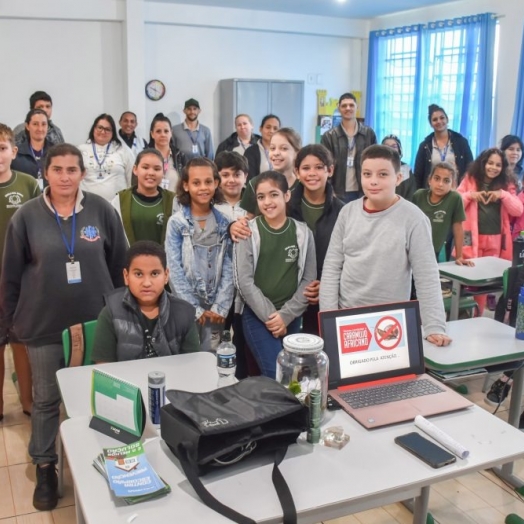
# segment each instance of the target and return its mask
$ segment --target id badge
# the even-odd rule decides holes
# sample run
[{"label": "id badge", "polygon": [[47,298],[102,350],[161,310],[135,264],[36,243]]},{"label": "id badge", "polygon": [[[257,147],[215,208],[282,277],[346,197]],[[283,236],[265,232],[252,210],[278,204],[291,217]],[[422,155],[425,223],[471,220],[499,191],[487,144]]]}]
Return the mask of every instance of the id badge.
[{"label": "id badge", "polygon": [[41,177],[37,179],[37,183],[39,188],[42,193],[44,189],[44,181]]},{"label": "id badge", "polygon": [[347,159],[347,167],[349,168],[353,168],[354,166],[354,157],[352,156],[348,156]]},{"label": "id badge", "polygon": [[77,261],[73,262],[66,262],[66,271],[68,284],[72,284],[81,283],[81,276],[80,263]]},{"label": "id badge", "polygon": [[198,144],[193,144],[192,147],[192,153],[197,154],[199,154],[199,151]]},{"label": "id badge", "polygon": [[162,187],[162,189],[168,190],[169,188],[169,180],[167,178],[163,178],[161,182],[160,187]]}]

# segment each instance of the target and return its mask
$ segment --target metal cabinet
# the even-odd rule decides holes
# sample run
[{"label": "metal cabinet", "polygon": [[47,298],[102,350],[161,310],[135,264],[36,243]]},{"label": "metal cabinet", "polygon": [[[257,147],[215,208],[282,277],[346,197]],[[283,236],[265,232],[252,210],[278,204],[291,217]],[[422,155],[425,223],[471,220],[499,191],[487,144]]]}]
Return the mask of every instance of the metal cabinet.
[{"label": "metal cabinet", "polygon": [[226,139],[235,129],[234,121],[236,114],[247,113],[253,120],[256,133],[263,117],[268,114],[276,114],[280,119],[283,127],[292,127],[302,135],[303,131],[304,91],[304,81],[229,79],[219,81],[219,94],[220,136],[219,141]]}]

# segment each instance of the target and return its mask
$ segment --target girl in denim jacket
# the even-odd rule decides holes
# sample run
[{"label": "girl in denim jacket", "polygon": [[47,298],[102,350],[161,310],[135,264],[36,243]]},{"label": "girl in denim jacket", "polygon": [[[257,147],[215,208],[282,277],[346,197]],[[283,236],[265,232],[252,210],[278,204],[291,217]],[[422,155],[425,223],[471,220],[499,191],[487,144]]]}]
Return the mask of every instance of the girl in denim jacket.
[{"label": "girl in denim jacket", "polygon": [[200,157],[190,160],[183,170],[177,191],[180,207],[171,217],[168,222],[165,245],[170,276],[171,291],[178,297],[184,299],[196,308],[196,319],[199,332],[202,350],[215,350],[219,343],[225,320],[233,301],[234,290],[232,268],[232,247],[228,232],[229,220],[213,207],[213,203],[222,201],[221,191],[218,187],[220,180],[216,165],[207,158]]}]

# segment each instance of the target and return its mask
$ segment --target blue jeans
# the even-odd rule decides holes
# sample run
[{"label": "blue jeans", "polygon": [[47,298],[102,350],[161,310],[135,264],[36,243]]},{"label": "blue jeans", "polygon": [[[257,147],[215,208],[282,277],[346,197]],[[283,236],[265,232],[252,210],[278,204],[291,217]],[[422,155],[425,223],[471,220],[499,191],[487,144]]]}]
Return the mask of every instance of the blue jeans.
[{"label": "blue jeans", "polygon": [[[250,350],[258,364],[262,375],[275,379],[276,375],[276,365],[277,357],[282,348],[282,338],[275,338],[260,319],[254,313],[248,306],[245,306],[242,316],[242,321],[245,338]],[[299,333],[300,329],[301,317],[298,317],[287,326],[287,335]]]}]

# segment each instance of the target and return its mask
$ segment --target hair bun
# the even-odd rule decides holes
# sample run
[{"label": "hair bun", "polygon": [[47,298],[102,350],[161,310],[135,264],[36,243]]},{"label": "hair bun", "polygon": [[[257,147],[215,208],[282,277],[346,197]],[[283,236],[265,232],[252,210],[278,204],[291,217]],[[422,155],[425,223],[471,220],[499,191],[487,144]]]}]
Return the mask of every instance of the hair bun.
[{"label": "hair bun", "polygon": [[156,114],[154,118],[155,119],[160,118],[164,118],[164,114],[161,112],[160,112]]},{"label": "hair bun", "polygon": [[428,107],[428,112],[430,115],[434,112],[437,111],[441,111],[442,109],[441,107],[436,104],[430,104]]}]

